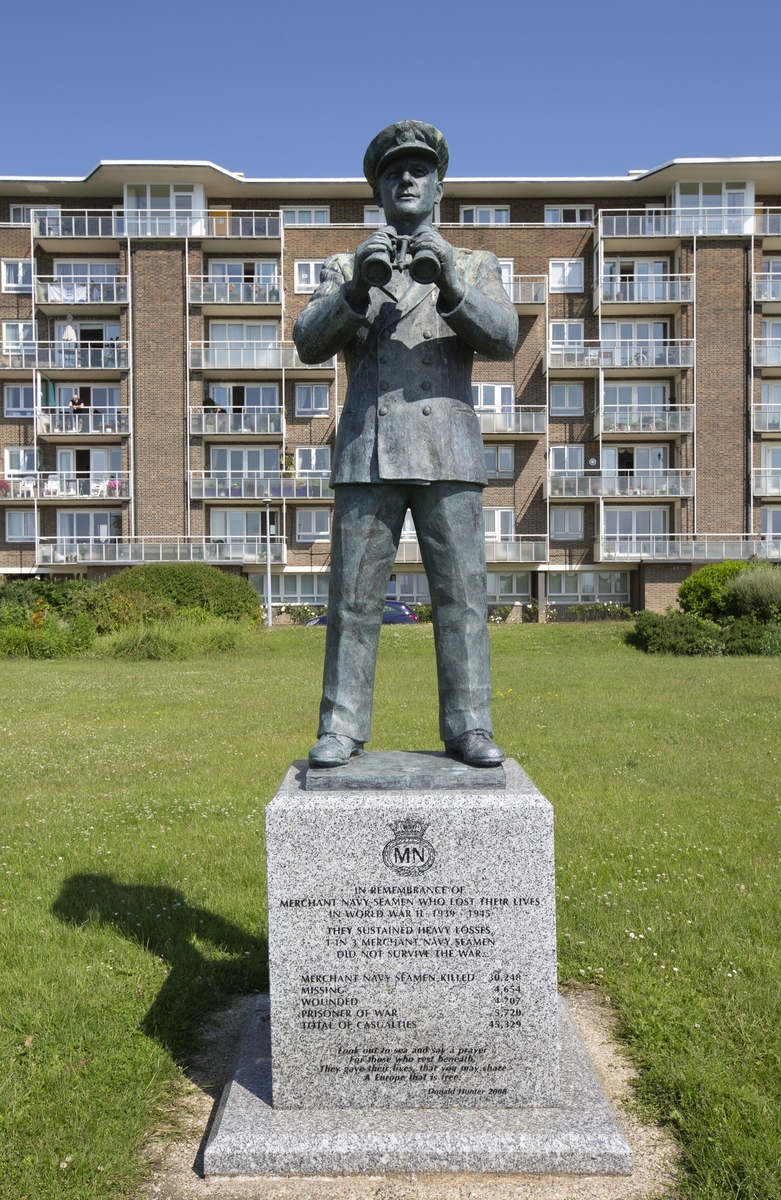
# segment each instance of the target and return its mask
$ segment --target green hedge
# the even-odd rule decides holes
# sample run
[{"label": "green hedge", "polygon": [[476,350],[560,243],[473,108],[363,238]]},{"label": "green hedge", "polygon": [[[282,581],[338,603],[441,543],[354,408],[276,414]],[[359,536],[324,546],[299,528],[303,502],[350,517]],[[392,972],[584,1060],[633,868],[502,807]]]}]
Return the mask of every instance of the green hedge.
[{"label": "green hedge", "polygon": [[196,563],[170,563],[136,566],[122,570],[106,582],[106,589],[132,597],[144,597],[145,600],[172,604],[177,608],[201,608],[215,616],[237,619],[241,617],[260,619],[261,607],[257,592],[244,577],[225,572],[211,565]]},{"label": "green hedge", "polygon": [[710,656],[731,655],[781,655],[781,623],[765,623],[750,614],[721,624],[704,619],[693,614],[672,612],[665,614],[644,611],[636,614],[634,628],[627,636],[629,643],[648,653],[663,653],[689,656],[698,655]]},{"label": "green hedge", "polygon": [[717,620],[727,612],[728,590],[731,581],[739,574],[747,569],[749,564],[742,561],[726,561],[707,565],[696,571],[682,583],[678,590],[679,603],[684,612],[708,620]]}]

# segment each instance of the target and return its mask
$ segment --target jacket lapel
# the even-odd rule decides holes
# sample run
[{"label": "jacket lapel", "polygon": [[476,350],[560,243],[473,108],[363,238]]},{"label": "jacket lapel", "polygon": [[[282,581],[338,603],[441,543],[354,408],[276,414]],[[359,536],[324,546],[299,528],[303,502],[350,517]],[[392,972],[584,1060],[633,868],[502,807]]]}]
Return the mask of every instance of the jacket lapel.
[{"label": "jacket lapel", "polygon": [[377,304],[373,327],[379,332],[396,323],[416,308],[433,291],[434,285],[416,284],[406,272],[395,272],[392,280],[386,288],[373,288],[371,294],[372,309]]}]

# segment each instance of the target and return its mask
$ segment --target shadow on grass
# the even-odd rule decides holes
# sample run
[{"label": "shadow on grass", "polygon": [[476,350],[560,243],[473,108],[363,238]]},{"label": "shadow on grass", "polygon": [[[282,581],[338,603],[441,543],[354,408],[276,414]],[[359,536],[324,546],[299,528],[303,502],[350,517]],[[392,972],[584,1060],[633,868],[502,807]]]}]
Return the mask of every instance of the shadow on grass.
[{"label": "shadow on grass", "polygon": [[[77,874],[66,880],[52,907],[53,914],[64,923],[80,926],[91,923],[107,926],[168,965],[169,973],[141,1024],[142,1031],[165,1047],[177,1061],[185,1065],[192,1053],[199,1026],[237,994],[268,990],[268,950],[266,937],[255,937],[206,909],[190,905],[182,892],[167,886],[123,884],[104,874]],[[203,953],[208,945],[213,953]]]}]

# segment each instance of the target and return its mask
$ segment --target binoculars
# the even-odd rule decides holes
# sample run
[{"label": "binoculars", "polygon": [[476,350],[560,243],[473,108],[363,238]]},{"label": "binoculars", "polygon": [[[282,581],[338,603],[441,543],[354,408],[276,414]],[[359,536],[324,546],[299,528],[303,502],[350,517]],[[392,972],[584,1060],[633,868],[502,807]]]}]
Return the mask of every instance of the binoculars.
[{"label": "binoculars", "polygon": [[407,269],[411,277],[418,284],[432,284],[438,280],[440,273],[440,261],[432,251],[421,250],[411,257],[407,253],[409,237],[394,237],[395,255],[393,264],[389,254],[384,251],[378,251],[370,255],[363,263],[362,274],[364,281],[371,286],[385,286],[391,279],[394,266],[402,270]]}]

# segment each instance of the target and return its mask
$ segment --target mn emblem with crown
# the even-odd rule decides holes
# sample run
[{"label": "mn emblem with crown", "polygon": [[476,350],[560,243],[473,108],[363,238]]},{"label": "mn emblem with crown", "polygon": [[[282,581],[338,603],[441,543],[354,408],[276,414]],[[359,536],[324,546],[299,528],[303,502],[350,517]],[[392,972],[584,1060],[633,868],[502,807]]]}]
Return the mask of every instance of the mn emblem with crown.
[{"label": "mn emblem with crown", "polygon": [[386,866],[402,876],[418,876],[429,870],[435,863],[435,851],[431,842],[423,837],[428,826],[422,817],[409,816],[389,823],[394,835],[384,846],[382,857]]}]

